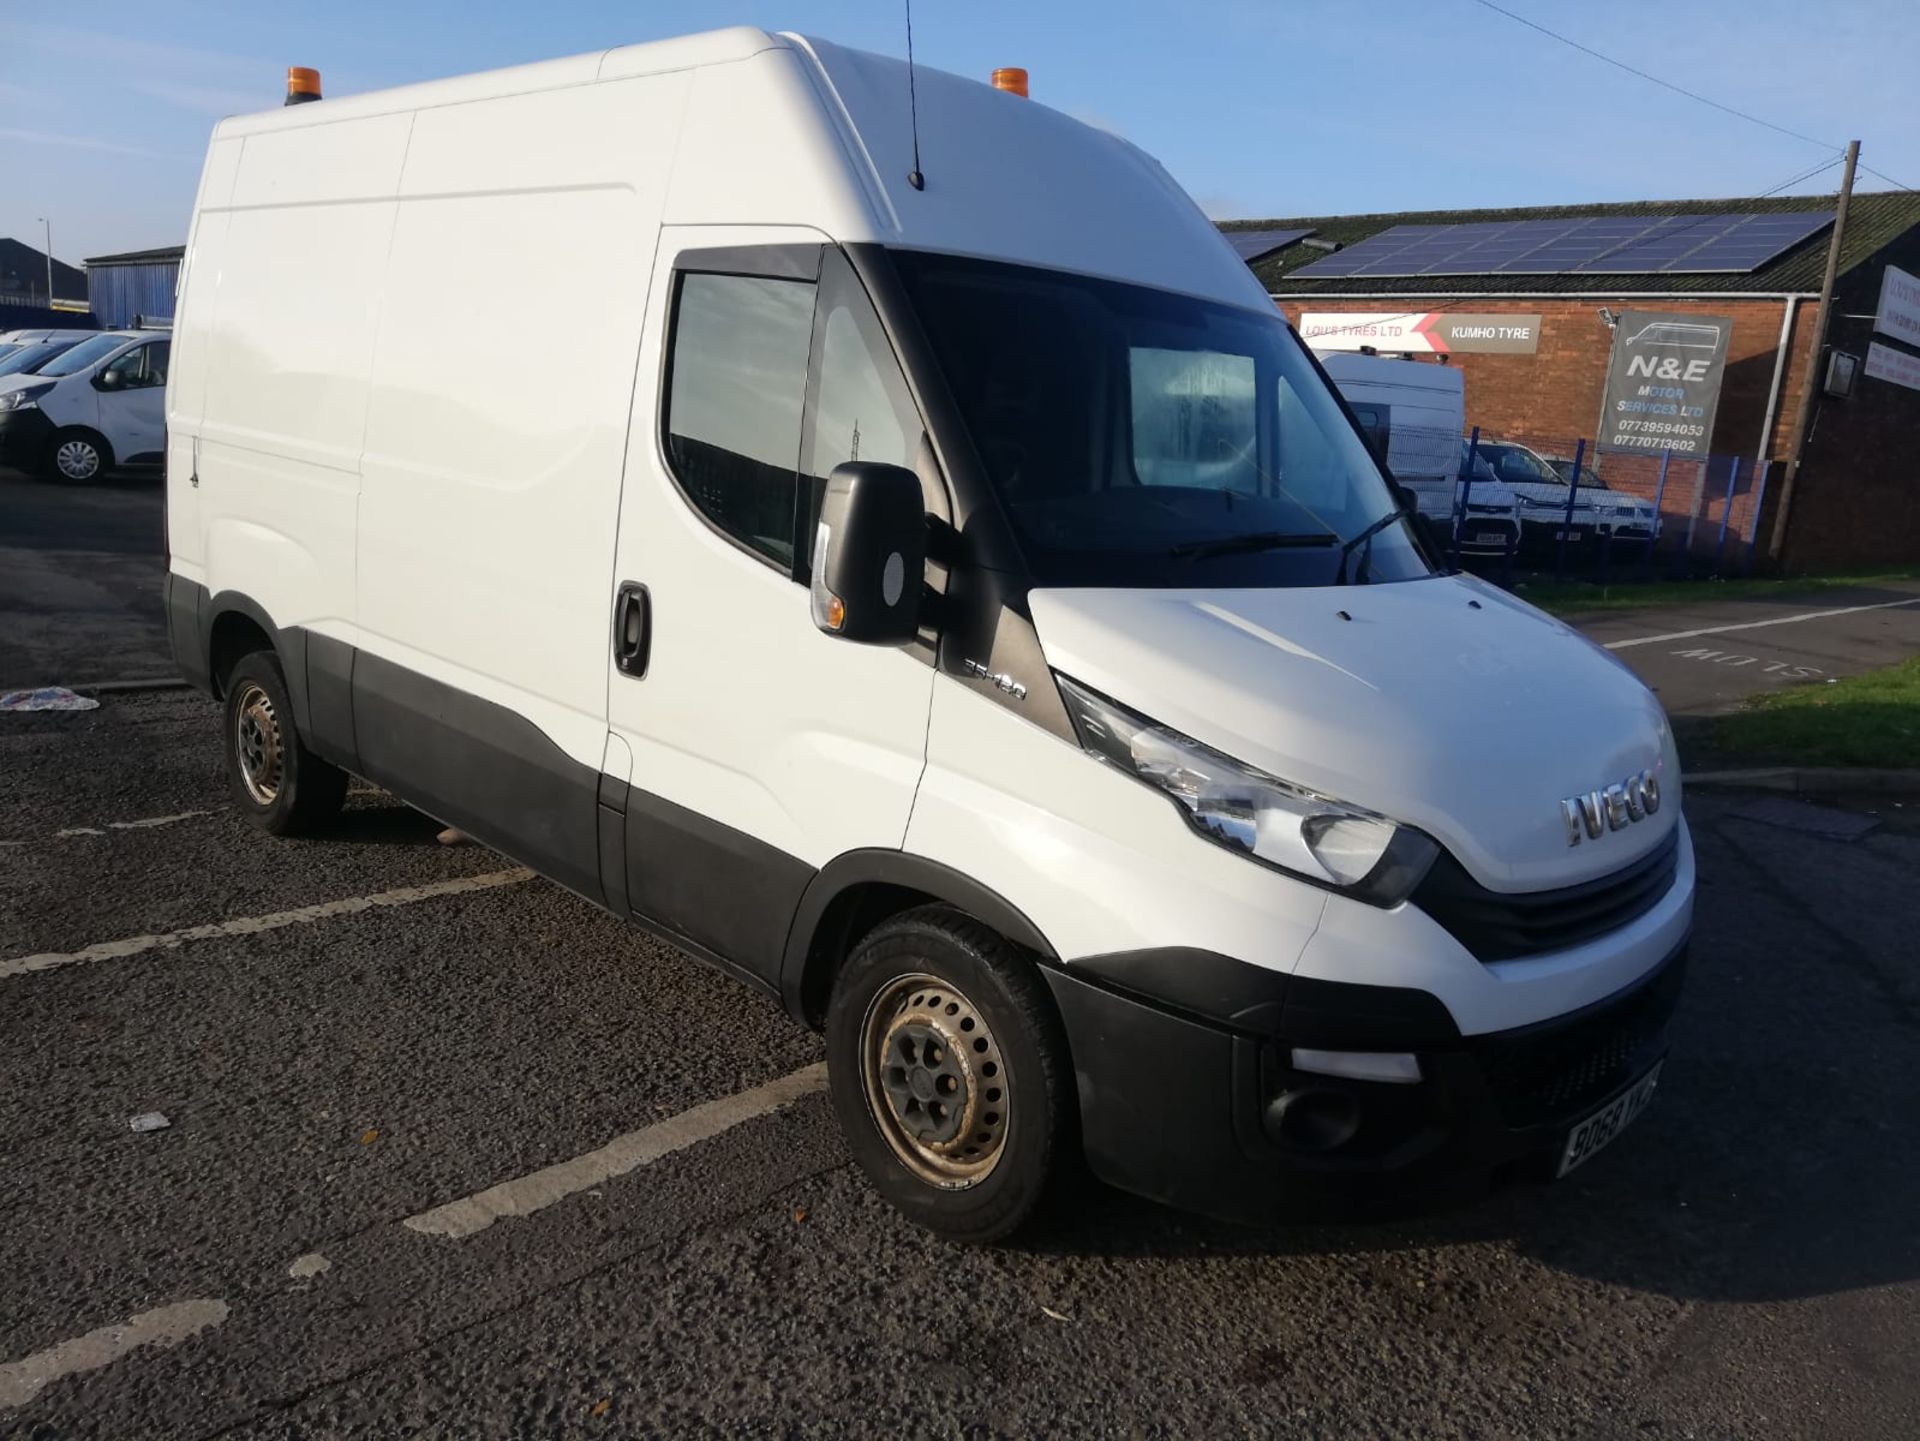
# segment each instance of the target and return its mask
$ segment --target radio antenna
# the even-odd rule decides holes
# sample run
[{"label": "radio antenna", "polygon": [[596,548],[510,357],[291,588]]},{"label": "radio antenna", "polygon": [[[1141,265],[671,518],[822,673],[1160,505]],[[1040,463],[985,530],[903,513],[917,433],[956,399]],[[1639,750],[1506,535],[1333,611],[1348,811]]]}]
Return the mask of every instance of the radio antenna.
[{"label": "radio antenna", "polygon": [[916,190],[924,190],[924,178],[920,166],[917,126],[917,98],[915,89],[911,16],[911,0],[905,0],[907,56],[909,71],[910,125],[912,139],[912,167],[907,177],[908,183]]}]

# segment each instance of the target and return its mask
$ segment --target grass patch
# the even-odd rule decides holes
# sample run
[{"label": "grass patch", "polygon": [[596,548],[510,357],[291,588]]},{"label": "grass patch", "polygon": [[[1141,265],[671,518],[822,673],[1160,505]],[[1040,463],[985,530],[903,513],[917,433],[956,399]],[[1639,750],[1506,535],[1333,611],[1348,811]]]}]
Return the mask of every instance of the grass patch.
[{"label": "grass patch", "polygon": [[1713,720],[1709,742],[1715,764],[1920,768],[1920,656],[1892,666],[1823,684],[1805,684],[1755,697],[1744,710]]},{"label": "grass patch", "polygon": [[1531,604],[1557,614],[1597,612],[1721,600],[1762,599],[1802,595],[1816,596],[1825,591],[1866,587],[1889,582],[1920,579],[1920,566],[1869,573],[1821,576],[1610,584],[1606,586],[1580,581],[1540,582],[1526,585],[1515,593]]}]

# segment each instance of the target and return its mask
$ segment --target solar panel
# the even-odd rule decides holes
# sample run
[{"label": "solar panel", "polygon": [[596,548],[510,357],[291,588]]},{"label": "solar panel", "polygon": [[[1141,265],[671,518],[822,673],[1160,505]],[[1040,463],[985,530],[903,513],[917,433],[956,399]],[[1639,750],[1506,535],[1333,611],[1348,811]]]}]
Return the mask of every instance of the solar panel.
[{"label": "solar panel", "polygon": [[1263,229],[1223,232],[1226,239],[1243,261],[1251,264],[1267,255],[1284,248],[1313,233],[1311,229]]},{"label": "solar panel", "polygon": [[1495,274],[1748,273],[1831,224],[1832,212],[1813,212],[1637,215],[1429,226],[1397,225],[1293,272],[1301,279],[1353,277],[1379,278]]}]

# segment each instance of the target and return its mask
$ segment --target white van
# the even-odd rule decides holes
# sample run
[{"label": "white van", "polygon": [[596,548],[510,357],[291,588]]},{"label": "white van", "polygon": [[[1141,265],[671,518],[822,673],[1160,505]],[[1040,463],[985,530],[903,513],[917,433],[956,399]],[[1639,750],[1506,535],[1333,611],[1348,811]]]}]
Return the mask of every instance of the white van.
[{"label": "white van", "polygon": [[0,376],[0,465],[41,472],[51,479],[80,483],[96,480],[117,465],[152,465],[162,462],[165,446],[164,396],[170,361],[171,339],[145,331],[95,332],[31,372]]},{"label": "white van", "polygon": [[1419,511],[1464,552],[1506,554],[1516,549],[1522,533],[1518,499],[1498,481],[1479,479],[1469,488],[1461,484],[1458,449],[1465,426],[1464,374],[1457,368],[1402,358],[1338,351],[1318,352],[1320,363],[1350,408],[1376,454],[1384,458],[1394,478],[1414,494]]},{"label": "white van", "polygon": [[[236,804],[274,834],[323,826],[355,773],[762,991],[825,1032],[834,1103],[855,1157],[906,1215],[955,1238],[995,1238],[1026,1219],[1069,1147],[1112,1183],[1189,1208],[1246,1216],[1351,1188],[1435,1191],[1579,1164],[1640,1110],[1655,1085],[1689,929],[1695,879],[1672,740],[1660,704],[1628,671],[1562,625],[1426,555],[1346,412],[1249,271],[1163,169],[1128,143],[1016,95],[922,68],[916,165],[904,64],[801,37],[736,29],[224,121],[215,132],[193,215],[169,387],[169,626],[180,667],[220,698]],[[595,300],[537,362],[486,303],[504,275],[569,275]]]}]

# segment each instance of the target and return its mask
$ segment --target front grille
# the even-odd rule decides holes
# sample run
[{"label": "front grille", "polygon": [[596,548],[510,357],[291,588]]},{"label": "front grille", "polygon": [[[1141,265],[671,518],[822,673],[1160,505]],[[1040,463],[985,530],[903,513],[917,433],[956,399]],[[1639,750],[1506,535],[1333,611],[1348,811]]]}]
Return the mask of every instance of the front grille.
[{"label": "front grille", "polygon": [[1666,1027],[1679,998],[1685,959],[1677,956],[1653,977],[1625,995],[1602,1002],[1574,1016],[1523,1029],[1485,1036],[1471,1043],[1505,1124],[1517,1128],[1572,1120],[1643,1073],[1664,1053]]},{"label": "front grille", "polygon": [[1671,889],[1678,866],[1679,828],[1677,822],[1661,844],[1627,867],[1597,879],[1553,890],[1533,892],[1502,892],[1489,889],[1473,879],[1451,855],[1443,852],[1411,898],[1482,962],[1540,954],[1572,947],[1624,926],[1649,911]]}]

